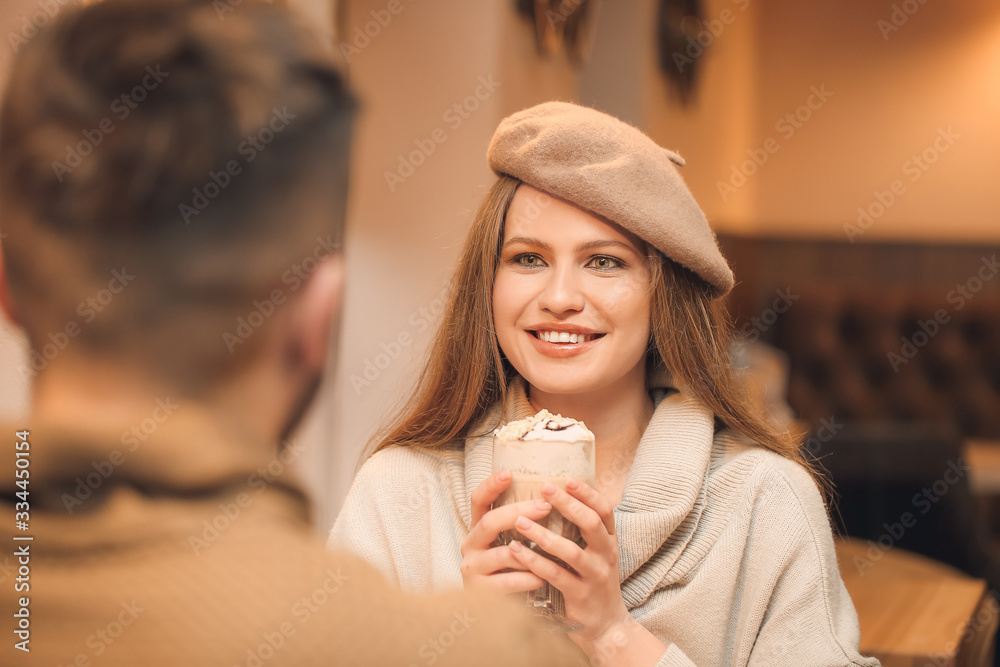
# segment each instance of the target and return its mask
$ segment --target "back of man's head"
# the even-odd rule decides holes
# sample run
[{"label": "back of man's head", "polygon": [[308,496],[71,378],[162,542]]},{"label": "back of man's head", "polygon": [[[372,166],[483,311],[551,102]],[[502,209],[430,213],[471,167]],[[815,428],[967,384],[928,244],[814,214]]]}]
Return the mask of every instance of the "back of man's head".
[{"label": "back of man's head", "polygon": [[220,15],[213,3],[191,0],[109,0],[77,10],[68,10],[25,45],[14,63],[0,117],[0,229],[8,282],[16,316],[42,364],[61,354],[142,363],[191,386],[207,384],[239,366],[260,342],[269,317],[303,284],[319,260],[339,247],[344,211],[348,146],[354,103],[326,48],[283,9],[247,0]]}]

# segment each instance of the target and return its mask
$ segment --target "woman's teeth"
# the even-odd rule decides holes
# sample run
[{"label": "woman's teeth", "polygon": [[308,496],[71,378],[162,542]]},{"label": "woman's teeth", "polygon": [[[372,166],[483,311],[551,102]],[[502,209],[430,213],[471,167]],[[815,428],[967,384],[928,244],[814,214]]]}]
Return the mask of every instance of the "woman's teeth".
[{"label": "woman's teeth", "polygon": [[595,334],[580,334],[563,332],[547,331],[540,331],[536,333],[540,339],[547,342],[558,343],[581,343],[590,341],[598,336]]}]

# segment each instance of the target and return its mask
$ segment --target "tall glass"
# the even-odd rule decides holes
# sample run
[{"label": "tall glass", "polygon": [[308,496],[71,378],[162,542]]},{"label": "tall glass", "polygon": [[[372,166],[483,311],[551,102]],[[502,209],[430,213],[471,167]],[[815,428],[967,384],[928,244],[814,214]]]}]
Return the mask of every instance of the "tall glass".
[{"label": "tall glass", "polygon": [[[493,473],[508,469],[512,472],[511,486],[494,502],[494,507],[522,501],[542,498],[541,489],[547,481],[565,491],[567,478],[572,477],[592,486],[596,486],[594,441],[526,440],[506,440],[495,437],[492,463]],[[578,630],[582,627],[566,617],[563,594],[546,581],[540,588],[528,592],[527,601],[537,614],[547,617],[559,628],[570,632]],[[542,526],[582,547],[586,546],[578,527],[553,508],[548,515],[536,522]],[[561,560],[549,554],[514,528],[499,534],[499,544],[507,544],[516,539],[527,547],[571,571],[570,567]]]}]

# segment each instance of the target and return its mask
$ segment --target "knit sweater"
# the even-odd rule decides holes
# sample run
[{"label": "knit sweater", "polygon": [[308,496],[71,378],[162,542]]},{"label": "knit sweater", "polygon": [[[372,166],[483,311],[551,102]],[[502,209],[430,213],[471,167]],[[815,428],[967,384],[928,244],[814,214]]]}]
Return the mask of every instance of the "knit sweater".
[{"label": "knit sweater", "polygon": [[[614,511],[619,543],[621,593],[632,616],[667,646],[657,667],[744,665],[804,667],[879,666],[878,660],[859,656],[859,621],[839,572],[828,514],[815,482],[799,464],[756,446],[727,428],[715,433],[713,413],[685,390],[653,386],[654,414],[641,439],[619,504]],[[511,383],[506,414],[496,405],[463,442],[439,451],[397,446],[377,452],[360,468],[328,544],[355,552],[407,591],[462,587],[460,543],[470,530],[470,494],[491,474],[492,428],[499,423],[534,414],[520,378]]]},{"label": "knit sweater", "polygon": [[[0,665],[223,667],[415,666],[520,665],[578,667],[583,656],[568,640],[543,633],[526,613],[508,600],[453,592],[424,596],[404,595],[384,581],[373,568],[352,554],[329,552],[311,531],[309,504],[292,470],[300,449],[293,443],[280,454],[276,443],[236,423],[223,423],[194,403],[182,401],[162,423],[130,431],[127,423],[82,424],[38,416],[0,428],[5,445],[0,473],[0,505],[6,549],[0,557],[0,607],[4,614]],[[28,430],[28,468],[15,467],[15,431]],[[28,502],[27,530],[15,530],[16,502]],[[16,486],[15,470],[29,469],[28,485]],[[24,620],[13,614],[24,607]]]}]

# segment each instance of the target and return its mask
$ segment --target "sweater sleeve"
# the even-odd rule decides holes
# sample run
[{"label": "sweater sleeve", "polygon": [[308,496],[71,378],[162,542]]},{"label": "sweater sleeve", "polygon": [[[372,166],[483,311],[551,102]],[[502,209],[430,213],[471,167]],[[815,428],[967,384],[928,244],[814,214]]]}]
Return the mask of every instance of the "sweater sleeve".
[{"label": "sweater sleeve", "polygon": [[[880,667],[878,659],[861,656],[857,650],[860,634],[856,612],[841,578],[828,516],[818,489],[809,474],[791,461],[760,465],[753,493],[751,521],[755,535],[748,542],[743,555],[740,611],[735,620],[732,663],[751,667]],[[669,618],[660,627],[659,637],[668,646],[656,667],[694,667],[698,665],[681,647],[669,641]]]},{"label": "sweater sleeve", "polygon": [[816,484],[804,469],[790,462],[768,473],[769,486],[775,491],[762,505],[761,511],[784,511],[794,529],[782,535],[773,534],[768,548],[784,547],[779,551],[785,555],[773,564],[766,579],[773,584],[766,610],[749,658],[748,667],[783,665],[802,667],[880,667],[878,659],[861,656],[858,651],[860,632],[856,611],[841,578],[828,514]]},{"label": "sweater sleeve", "polygon": [[675,644],[670,644],[656,665],[656,667],[699,667]]},{"label": "sweater sleeve", "polygon": [[327,546],[332,550],[346,551],[355,554],[377,569],[385,579],[396,587],[400,587],[400,579],[389,542],[390,529],[382,512],[380,488],[390,484],[380,458],[381,452],[364,463],[353,481],[340,513],[331,531]]},{"label": "sweater sleeve", "polygon": [[405,591],[420,592],[462,587],[460,545],[466,529],[457,509],[450,483],[456,475],[455,470],[464,471],[461,458],[453,453],[405,447],[392,447],[378,452],[363,464],[354,481],[328,541],[330,548],[350,551],[371,564],[389,581]]}]

